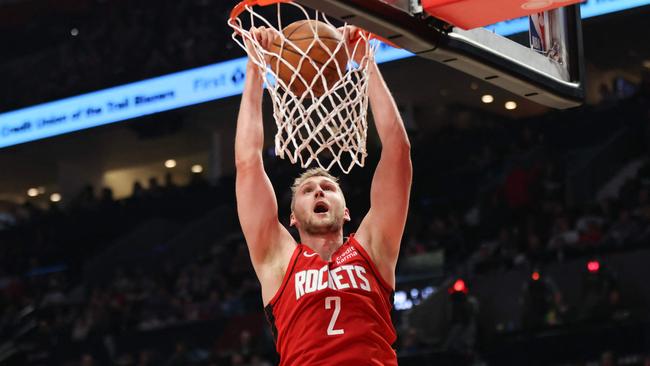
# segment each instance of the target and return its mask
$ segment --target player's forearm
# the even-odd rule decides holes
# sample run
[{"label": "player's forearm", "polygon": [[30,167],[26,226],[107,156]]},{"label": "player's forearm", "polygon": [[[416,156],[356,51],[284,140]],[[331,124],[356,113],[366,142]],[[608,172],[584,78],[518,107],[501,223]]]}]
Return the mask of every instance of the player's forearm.
[{"label": "player's forearm", "polygon": [[395,102],[376,64],[373,61],[369,66],[370,70],[369,91],[369,98],[375,125],[382,144],[382,152],[386,152],[386,150],[393,150],[404,151],[406,154],[410,149],[410,145],[404,125]]},{"label": "player's forearm", "polygon": [[261,153],[264,142],[262,107],[262,100],[263,92],[262,81],[253,65],[247,66],[247,75],[240,105],[235,142],[235,158],[237,167],[248,164],[257,160],[261,160]]}]

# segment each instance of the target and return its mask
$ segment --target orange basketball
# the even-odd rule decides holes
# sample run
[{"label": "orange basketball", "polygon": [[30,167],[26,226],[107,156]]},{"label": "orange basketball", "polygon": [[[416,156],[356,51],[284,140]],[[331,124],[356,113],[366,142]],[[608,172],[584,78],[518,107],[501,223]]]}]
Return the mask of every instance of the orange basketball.
[{"label": "orange basketball", "polygon": [[[316,96],[320,96],[340,79],[339,70],[344,74],[347,61],[347,57],[344,45],[335,53],[337,47],[342,40],[342,33],[329,24],[315,20],[303,20],[292,23],[282,30],[285,39],[292,41],[276,40],[271,46],[269,51],[275,54],[292,66],[303,77],[304,83],[298,76],[291,82],[294,71],[276,56],[270,57],[270,64],[276,74],[291,90],[295,95],[302,96],[310,84],[312,90]],[[324,79],[318,76],[318,71],[322,69]],[[316,36],[320,42],[316,41]],[[309,59],[313,61],[313,65]]]}]

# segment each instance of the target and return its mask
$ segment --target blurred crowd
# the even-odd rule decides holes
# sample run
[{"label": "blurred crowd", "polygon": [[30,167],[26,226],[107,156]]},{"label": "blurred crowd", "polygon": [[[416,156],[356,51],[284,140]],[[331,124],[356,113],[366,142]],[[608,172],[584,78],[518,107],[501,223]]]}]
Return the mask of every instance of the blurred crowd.
[{"label": "blurred crowd", "polygon": [[[163,217],[174,222],[189,223],[221,205],[233,207],[232,181],[226,179],[214,187],[197,175],[187,187],[176,186],[169,174],[161,185],[154,177],[145,186],[135,181],[131,197],[115,201],[108,187],[97,196],[93,187],[87,187],[64,208],[54,203],[45,211],[27,203],[18,210],[0,233],[4,243],[0,251],[1,336],[10,338],[27,331],[25,324],[29,320],[30,345],[41,352],[30,353],[34,364],[45,364],[61,356],[56,350],[74,350],[81,358],[64,358],[68,365],[118,364],[122,365],[175,364],[230,365],[265,365],[275,360],[272,343],[262,319],[259,286],[251,267],[246,247],[237,226],[228,227],[195,257],[188,261],[170,257],[152,267],[113,265],[111,273],[99,279],[89,278],[88,262],[106,252],[116,240],[154,217]],[[648,246],[650,164],[642,153],[639,171],[621,186],[619,194],[599,202],[574,206],[567,204],[566,167],[548,151],[558,152],[553,135],[529,126],[519,129],[491,123],[470,128],[447,126],[430,137],[440,143],[415,145],[414,163],[417,174],[418,156],[435,156],[435,150],[425,153],[423,149],[457,149],[459,161],[451,164],[442,159],[434,174],[416,177],[411,211],[401,253],[402,260],[437,251],[445,252],[444,273],[471,277],[523,268],[538,271],[538,276],[524,285],[521,293],[523,312],[520,329],[535,331],[567,322],[568,317],[595,320],[628,319],[629,313],[614,274],[604,269],[585,279],[584,303],[568,305],[551,277],[543,271],[547,264]],[[197,324],[211,324],[204,341],[189,343],[179,341],[167,349],[145,346],[132,350],[122,341],[135,334],[189,333]],[[453,317],[445,347],[467,349],[465,334],[476,319],[479,303],[458,296],[465,317]],[[364,212],[368,203],[364,188],[372,177],[363,172],[355,172],[342,183],[353,212]],[[288,208],[289,186],[294,168],[269,157],[266,162],[282,204]],[[399,351],[405,354],[426,350],[411,327],[400,328]],[[472,176],[476,181],[466,185],[454,183]],[[468,346],[475,347],[476,330],[473,324],[472,339]],[[516,141],[502,149],[498,141]],[[347,228],[353,231],[359,217]],[[242,329],[232,323],[250,324]],[[256,321],[241,321],[252,316]]]},{"label": "blurred crowd", "polygon": [[[1,107],[4,111],[161,75],[228,59],[239,54],[228,32],[223,31],[228,16],[235,1],[205,0],[182,1],[178,2],[146,0],[130,1],[100,0],[90,0],[68,4],[56,4],[54,16],[37,16],[26,14],[30,27],[7,26],[3,31],[7,44],[13,45],[14,51],[9,61],[1,60],[0,77],[4,82],[0,86]],[[12,10],[11,4],[6,4],[8,15]]]}]

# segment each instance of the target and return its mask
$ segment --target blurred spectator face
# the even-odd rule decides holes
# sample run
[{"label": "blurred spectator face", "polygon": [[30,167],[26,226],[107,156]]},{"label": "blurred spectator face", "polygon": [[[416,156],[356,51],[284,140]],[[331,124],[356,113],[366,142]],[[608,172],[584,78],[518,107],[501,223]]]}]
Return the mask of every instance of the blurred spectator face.
[{"label": "blurred spectator face", "polygon": [[243,365],[245,364],[243,356],[240,354],[236,353],[231,356],[231,364],[232,366]]},{"label": "blurred spectator face", "polygon": [[166,186],[170,186],[174,185],[173,178],[172,174],[168,172],[168,173],[165,174],[165,182]]},{"label": "blurred spectator face", "polygon": [[646,204],[639,209],[638,213],[640,214],[642,219],[646,221],[650,221],[650,204]]},{"label": "blurred spectator face", "polygon": [[153,177],[149,178],[149,189],[156,188],[158,187],[158,183],[157,178]]},{"label": "blurred spectator face", "polygon": [[539,237],[535,234],[529,234],[528,237],[528,246],[530,250],[536,250],[540,249],[540,241]]},{"label": "blurred spectator face", "polygon": [[94,360],[91,354],[85,354],[83,356],[82,354],[80,365],[83,366],[93,366],[94,364]]},{"label": "blurred spectator face", "polygon": [[620,301],[620,295],[619,291],[614,289],[615,290],[610,291],[609,296],[609,303],[613,305],[618,304]]},{"label": "blurred spectator face", "polygon": [[138,366],[144,366],[149,365],[151,361],[151,357],[149,352],[147,351],[141,351],[139,355]]},{"label": "blurred spectator face", "polygon": [[629,210],[625,209],[622,209],[619,213],[619,221],[622,222],[628,222],[629,220]]},{"label": "blurred spectator face", "polygon": [[639,198],[638,200],[640,205],[642,205],[646,203],[648,203],[648,196],[649,198],[648,190],[646,189],[641,189],[639,192]]},{"label": "blurred spectator face", "polygon": [[569,223],[567,217],[563,216],[557,219],[558,231],[561,232],[565,232],[570,230]]},{"label": "blurred spectator face", "polygon": [[136,180],[133,185],[132,195],[134,196],[138,196],[142,194],[143,190],[142,186],[139,181],[138,183]]},{"label": "blurred spectator face", "polygon": [[614,366],[616,365],[613,353],[608,351],[609,352],[604,352],[601,357],[601,361],[600,365],[603,366]]},{"label": "blurred spectator face", "polygon": [[251,335],[249,331],[245,330],[241,332],[240,337],[240,341],[242,345],[246,345],[250,343],[251,339]]},{"label": "blurred spectator face", "polygon": [[507,228],[501,228],[499,232],[499,242],[504,243],[510,240],[510,234]]},{"label": "blurred spectator face", "polygon": [[185,347],[184,343],[181,342],[177,342],[175,347],[175,351],[177,354],[184,353],[185,351]]},{"label": "blurred spectator face", "polygon": [[113,191],[109,188],[103,188],[102,191],[102,199],[106,201],[112,201],[113,199]]},{"label": "blurred spectator face", "polygon": [[270,365],[272,364],[267,361],[256,355],[253,355],[250,361],[250,366],[272,366]]},{"label": "blurred spectator face", "polygon": [[436,217],[432,223],[431,228],[434,233],[439,235],[443,235],[446,230],[446,223],[441,219],[442,218]]}]

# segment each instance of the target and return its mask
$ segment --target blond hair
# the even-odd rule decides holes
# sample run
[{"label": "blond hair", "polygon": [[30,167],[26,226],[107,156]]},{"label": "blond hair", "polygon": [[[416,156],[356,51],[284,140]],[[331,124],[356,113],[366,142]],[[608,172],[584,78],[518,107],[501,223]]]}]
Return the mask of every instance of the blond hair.
[{"label": "blond hair", "polygon": [[317,168],[313,168],[306,171],[296,178],[295,179],[293,184],[291,187],[292,194],[291,205],[291,210],[294,211],[295,200],[295,196],[297,191],[302,184],[308,179],[314,177],[325,177],[332,180],[338,185],[339,179],[331,174],[326,170],[322,168],[318,167]]}]

